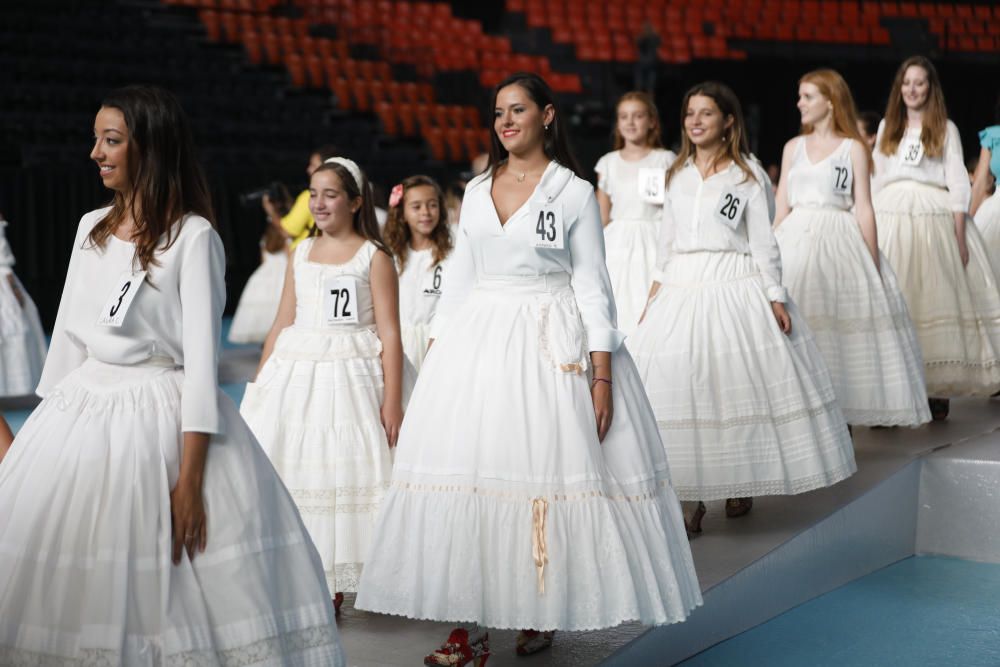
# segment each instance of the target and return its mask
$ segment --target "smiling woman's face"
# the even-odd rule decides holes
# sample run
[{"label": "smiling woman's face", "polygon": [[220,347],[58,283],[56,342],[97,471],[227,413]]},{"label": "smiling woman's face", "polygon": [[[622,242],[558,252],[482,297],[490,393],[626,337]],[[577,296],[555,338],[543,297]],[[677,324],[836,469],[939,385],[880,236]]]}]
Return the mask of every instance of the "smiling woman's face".
[{"label": "smiling woman's face", "polygon": [[94,145],[90,156],[99,166],[101,179],[106,188],[123,192],[129,188],[128,164],[128,150],[129,138],[124,116],[119,109],[112,107],[101,107],[96,116],[94,126]]}]

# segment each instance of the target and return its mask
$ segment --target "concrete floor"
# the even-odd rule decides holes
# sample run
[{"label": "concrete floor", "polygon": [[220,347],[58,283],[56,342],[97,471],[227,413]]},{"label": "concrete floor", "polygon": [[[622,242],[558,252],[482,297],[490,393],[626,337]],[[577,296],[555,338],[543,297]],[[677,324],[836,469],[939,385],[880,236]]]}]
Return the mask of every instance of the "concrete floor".
[{"label": "concrete floor", "polygon": [[[913,460],[938,450],[1000,429],[1000,401],[983,399],[955,399],[948,422],[931,424],[918,429],[854,429],[854,437],[859,473],[833,487],[793,497],[756,498],[753,511],[744,518],[726,520],[720,503],[711,503],[703,524],[704,532],[692,541],[692,550],[703,591],[710,589],[869,490]],[[352,609],[350,598],[345,605],[339,628],[350,665],[377,667],[420,664],[421,658],[445,639],[452,625],[377,615]],[[552,650],[529,658],[516,658],[513,649],[515,632],[491,632],[492,653],[490,667],[533,664],[557,667],[583,667],[600,664],[607,657],[646,630],[635,623],[612,629],[586,633],[560,633]],[[243,382],[252,377],[260,352],[250,345],[224,348],[220,368],[220,382],[229,384]],[[32,399],[10,400],[0,401],[0,411],[25,410],[33,404]]]}]

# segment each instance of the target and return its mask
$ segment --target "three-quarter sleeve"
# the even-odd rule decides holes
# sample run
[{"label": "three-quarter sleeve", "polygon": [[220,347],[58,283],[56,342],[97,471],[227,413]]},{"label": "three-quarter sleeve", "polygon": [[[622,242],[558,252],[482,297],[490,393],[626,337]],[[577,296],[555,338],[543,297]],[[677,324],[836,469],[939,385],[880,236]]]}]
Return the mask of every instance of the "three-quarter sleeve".
[{"label": "three-quarter sleeve", "polygon": [[568,244],[572,266],[571,281],[587,337],[590,352],[600,351],[615,352],[626,337],[617,327],[615,303],[607,270],[603,230],[599,208],[593,191],[590,187],[581,208],[568,230]]},{"label": "three-quarter sleeve", "polygon": [[179,276],[179,292],[181,307],[184,374],[181,402],[181,431],[215,434],[220,433],[221,423],[218,406],[218,352],[222,314],[225,303],[225,256],[222,242],[212,227],[207,226],[195,232],[185,245]]},{"label": "three-quarter sleeve", "polygon": [[470,193],[466,194],[459,217],[460,221],[455,246],[444,265],[442,279],[442,293],[438,301],[430,327],[430,338],[437,339],[447,328],[448,320],[467,299],[476,279],[475,263],[470,240],[467,234],[468,222],[473,214],[471,210]]},{"label": "three-quarter sleeve", "polygon": [[971,185],[964,161],[962,145],[958,127],[951,121],[947,121],[946,134],[943,157],[946,186],[948,190],[951,207],[951,211],[963,213],[968,211],[971,200]]},{"label": "three-quarter sleeve", "polygon": [[750,252],[761,273],[768,300],[783,302],[787,301],[787,292],[781,283],[781,266],[780,251],[772,230],[767,199],[763,184],[758,183],[759,187],[748,201],[744,215]]},{"label": "three-quarter sleeve", "polygon": [[661,224],[658,237],[656,262],[652,277],[654,282],[663,283],[665,279],[665,271],[671,255],[676,234],[676,228],[669,190],[665,192],[661,216]]},{"label": "three-quarter sleeve", "polygon": [[73,295],[74,287],[79,285],[79,266],[84,240],[99,217],[88,213],[80,221],[74,243],[52,335],[36,394],[43,398],[64,378],[71,372],[83,364],[87,357],[86,350],[67,334],[67,326],[81,316],[77,314],[76,301]]}]

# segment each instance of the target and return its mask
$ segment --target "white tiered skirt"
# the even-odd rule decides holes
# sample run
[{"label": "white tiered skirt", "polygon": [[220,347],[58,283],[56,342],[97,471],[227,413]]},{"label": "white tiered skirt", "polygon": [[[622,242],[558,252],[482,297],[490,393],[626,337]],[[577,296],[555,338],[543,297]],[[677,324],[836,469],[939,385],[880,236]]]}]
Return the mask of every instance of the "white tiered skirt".
[{"label": "white tiered skirt", "polygon": [[288,259],[287,251],[282,250],[275,253],[264,253],[261,265],[252,273],[245,286],[234,314],[228,337],[231,343],[263,343],[274,322],[280,302]]},{"label": "white tiered skirt", "polygon": [[[47,350],[47,346],[39,315],[35,305],[11,269],[0,268],[0,396],[19,396],[33,393],[39,381]],[[12,277],[22,298],[20,302],[14,289],[10,283]]]},{"label": "white tiered skirt", "polygon": [[796,207],[775,232],[781,250],[783,282],[806,321],[830,371],[839,404],[849,425],[916,426],[930,421],[922,357],[914,329],[890,262],[884,257],[880,258],[880,271],[876,268],[854,217],[846,210]]},{"label": "white tiered skirt", "polygon": [[291,326],[280,332],[272,354],[253,383],[248,383],[240,410],[290,492],[319,551],[331,592],[356,592],[379,504],[390,480],[392,465],[389,447],[380,416],[384,388],[380,341],[373,330],[365,328],[342,332]]},{"label": "white tiered skirt", "polygon": [[619,329],[627,335],[633,334],[645,306],[652,282],[656,259],[659,221],[643,220],[614,220],[604,230],[606,253],[606,261],[616,303]]},{"label": "white tiered skirt", "polygon": [[855,473],[854,449],[825,364],[802,317],[790,301],[786,306],[793,323],[790,336],[780,331],[753,258],[734,252],[676,253],[668,264],[664,283],[648,307],[646,317],[628,344],[636,359],[670,461],[673,486],[681,500],[706,500],[800,493],[831,485]]},{"label": "white tiered skirt", "polygon": [[173,565],[170,493],[177,480],[183,444],[180,411],[183,370],[148,365],[120,366],[89,360],[60,383],[30,415],[0,468],[0,664],[153,667],[180,665],[328,666],[345,664],[319,557],[289,496],[256,441],[225,394],[217,394],[225,434],[212,436],[204,472],[203,493],[208,532],[206,551]]},{"label": "white tiered skirt", "polygon": [[491,628],[587,630],[614,626],[629,620],[659,625],[683,620],[702,601],[676,497],[670,487],[668,466],[651,412],[631,359],[623,347],[612,355],[614,418],[603,444],[598,441],[587,370],[589,357],[579,313],[566,273],[534,278],[481,279],[466,303],[428,353],[402,429],[391,485],[380,511],[356,606],[368,610],[417,618],[479,623]]},{"label": "white tiered skirt", "polygon": [[910,181],[891,183],[875,196],[874,205],[878,227],[880,248],[894,269],[914,324],[924,360],[928,393],[935,397],[988,396],[1000,390],[1000,288],[985,245],[976,225],[966,225],[966,242],[970,261],[963,267],[956,242],[954,221],[946,190]]}]

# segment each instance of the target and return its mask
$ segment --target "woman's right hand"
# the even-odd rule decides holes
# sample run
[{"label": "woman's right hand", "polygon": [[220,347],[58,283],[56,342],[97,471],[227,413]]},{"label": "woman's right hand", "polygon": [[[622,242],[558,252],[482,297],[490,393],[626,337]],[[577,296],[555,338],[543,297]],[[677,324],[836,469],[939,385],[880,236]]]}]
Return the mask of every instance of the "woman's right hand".
[{"label": "woman's right hand", "polygon": [[791,320],[783,302],[775,301],[771,303],[773,313],[780,330],[787,335],[791,333]]}]

